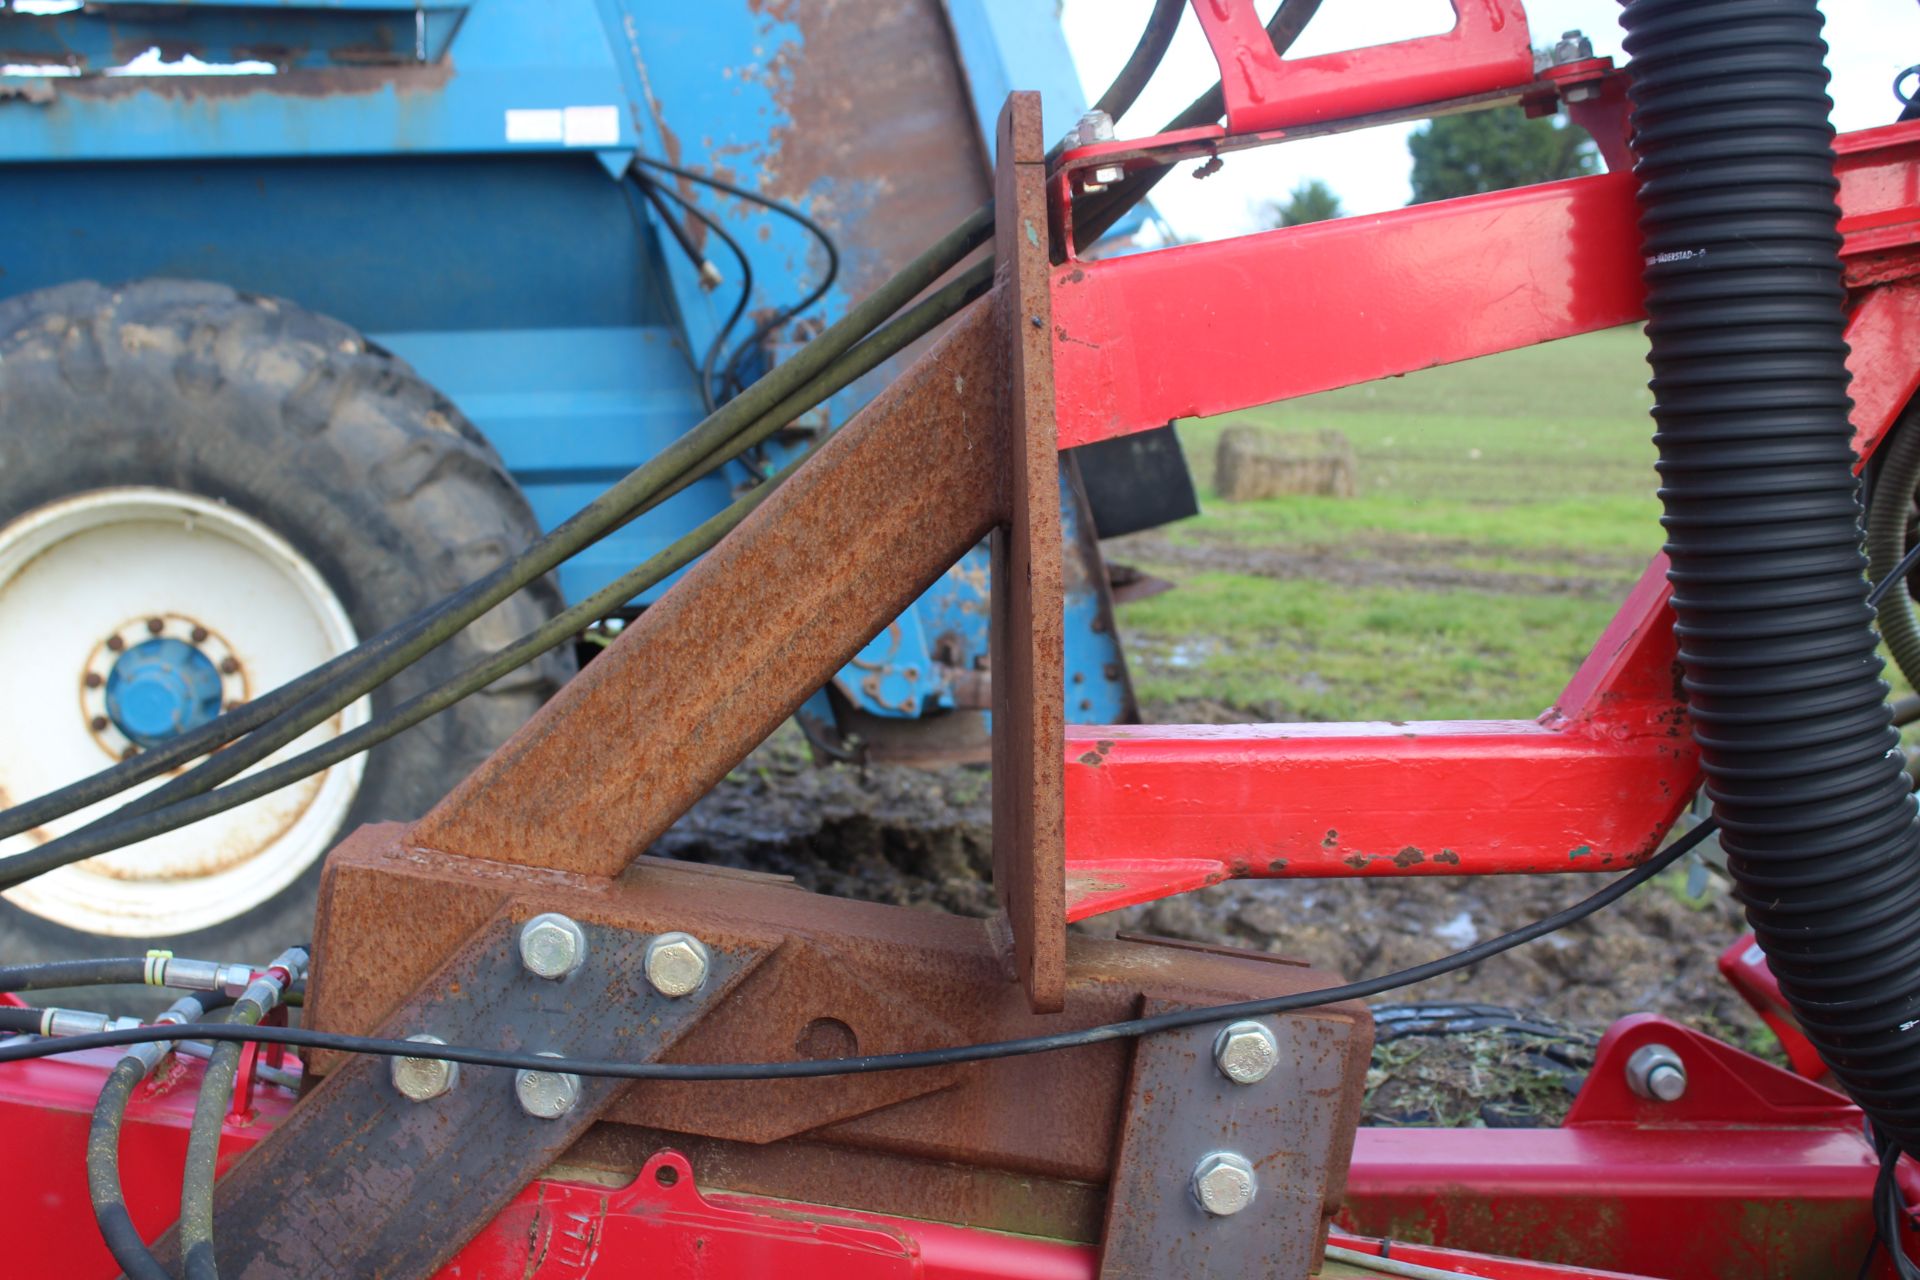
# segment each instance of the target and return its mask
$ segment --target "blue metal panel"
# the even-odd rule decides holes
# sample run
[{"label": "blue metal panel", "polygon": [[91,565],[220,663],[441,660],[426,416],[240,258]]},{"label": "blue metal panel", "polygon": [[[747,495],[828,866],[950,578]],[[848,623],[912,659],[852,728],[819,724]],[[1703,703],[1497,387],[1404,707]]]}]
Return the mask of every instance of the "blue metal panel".
[{"label": "blue metal panel", "polygon": [[[657,454],[701,415],[684,353],[668,329],[607,328],[387,333],[376,338],[449,395],[488,437],[523,487],[544,529],[555,526],[643,461]],[[727,476],[714,473],[562,565],[559,578],[566,598],[576,601],[620,576],[729,503],[734,495]],[[641,597],[649,602],[665,590],[665,584]]]},{"label": "blue metal panel", "polygon": [[[911,174],[836,162],[797,188],[780,163],[798,128],[787,109],[808,37],[782,8],[743,3],[675,7],[636,0],[482,0],[414,6],[389,0],[142,7],[109,2],[47,20],[0,10],[0,47],[87,67],[122,65],[150,41],[213,62],[264,55],[283,75],[0,78],[0,114],[0,165],[14,164],[0,209],[0,292],[13,293],[79,278],[199,277],[290,299],[370,331],[462,406],[498,448],[548,528],[690,427],[702,416],[687,351],[702,352],[734,296],[738,270],[715,245],[707,248],[729,280],[711,293],[619,182],[633,148],[735,179],[831,217],[842,230],[846,275],[814,314],[832,318],[886,270],[872,233],[890,228],[905,183],[941,174],[984,182],[977,152],[929,152]],[[932,646],[950,631],[976,656],[986,645],[986,556],[976,550],[870,646],[835,681],[856,705],[877,715],[914,716],[953,704]],[[947,0],[973,110],[987,138],[1009,87],[1042,88],[1054,135],[1077,118],[1083,101],[1049,7],[1020,0]],[[753,262],[755,316],[794,301],[825,265],[817,244],[800,228],[753,206],[682,187],[734,230]],[[707,478],[562,569],[562,588],[578,600],[729,502],[744,472]],[[1117,720],[1124,710],[1106,677],[1119,656],[1111,634],[1090,630],[1099,599],[1084,582],[1069,589],[1068,677],[1097,691],[1068,690],[1075,718]],[[907,94],[894,130],[919,146],[913,111],[949,110]],[[844,421],[885,372],[835,399],[833,421]],[[941,226],[909,227],[929,240]]]},{"label": "blue metal panel", "polygon": [[[623,86],[595,0],[474,0],[439,64],[297,67],[279,76],[141,75],[39,79],[46,98],[0,97],[0,160],[153,159],[301,155],[377,155],[395,152],[608,151],[619,169],[635,143]],[[0,12],[0,48],[65,25],[106,31],[112,15],[85,10],[49,18]],[[216,7],[182,6],[182,32],[196,23],[228,20]],[[284,9],[244,16],[269,30],[280,17],[297,26],[312,15]],[[224,44],[208,51],[221,58],[237,51]],[[232,32],[215,27],[212,34],[230,44]],[[103,37],[74,34],[66,39],[82,43]],[[20,82],[21,77],[0,77],[0,85]]]},{"label": "blue metal panel", "polygon": [[[47,165],[7,171],[0,207],[0,293],[15,293],[86,277],[111,282],[152,275],[217,280],[249,291],[284,297],[367,330],[655,326],[673,323],[650,245],[615,184],[585,155],[548,154],[519,157],[430,157],[347,160]],[[12,108],[0,100],[0,120]]]}]

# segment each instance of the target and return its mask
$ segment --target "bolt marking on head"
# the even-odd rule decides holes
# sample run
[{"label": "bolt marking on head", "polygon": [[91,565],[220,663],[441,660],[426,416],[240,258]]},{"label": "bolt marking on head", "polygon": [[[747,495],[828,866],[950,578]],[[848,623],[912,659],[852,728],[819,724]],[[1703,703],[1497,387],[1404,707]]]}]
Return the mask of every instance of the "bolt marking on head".
[{"label": "bolt marking on head", "polygon": [[579,970],[587,955],[587,942],[583,931],[577,923],[563,914],[550,912],[534,916],[523,925],[518,938],[519,953],[524,967],[535,976],[550,980],[560,980]]},{"label": "bolt marking on head", "polygon": [[1273,1032],[1263,1023],[1249,1020],[1232,1023],[1221,1031],[1214,1044],[1215,1063],[1220,1073],[1236,1084],[1251,1085],[1264,1080],[1279,1063],[1279,1048]]},{"label": "bolt marking on head", "polygon": [[[515,1073],[516,1096],[524,1112],[535,1119],[556,1120],[570,1112],[579,1100],[581,1085],[580,1076],[564,1072],[546,1072],[523,1069]],[[544,1057],[561,1057],[556,1053],[544,1051],[538,1055]]]},{"label": "bolt marking on head", "polygon": [[[391,1059],[390,1073],[393,1086],[401,1095],[414,1102],[427,1102],[451,1092],[459,1082],[459,1063],[436,1058],[399,1056]],[[429,1034],[416,1034],[406,1037],[411,1042],[441,1045],[446,1041]]]},{"label": "bolt marking on head", "polygon": [[647,946],[644,964],[645,976],[657,992],[670,998],[679,998],[691,994],[704,984],[710,967],[708,950],[698,939],[681,932],[668,932],[653,938]]},{"label": "bolt marking on head", "polygon": [[1209,1216],[1224,1217],[1239,1213],[1250,1205],[1257,1195],[1258,1185],[1253,1166],[1242,1156],[1233,1152],[1213,1152],[1202,1158],[1192,1174],[1191,1190],[1199,1205]]}]

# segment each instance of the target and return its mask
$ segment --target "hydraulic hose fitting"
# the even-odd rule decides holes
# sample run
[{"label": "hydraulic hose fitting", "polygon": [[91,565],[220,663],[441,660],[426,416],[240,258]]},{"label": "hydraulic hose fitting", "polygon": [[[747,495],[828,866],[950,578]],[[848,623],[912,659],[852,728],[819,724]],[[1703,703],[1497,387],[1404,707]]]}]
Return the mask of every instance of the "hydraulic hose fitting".
[{"label": "hydraulic hose fitting", "polygon": [[1910,1153],[1920,1151],[1920,824],[1888,710],[1865,581],[1851,426],[1833,149],[1821,15],[1814,0],[1629,0],[1625,8],[1656,430],[1682,685],[1736,893],[1799,1022],[1836,1078],[1881,1129]]},{"label": "hydraulic hose fitting", "polygon": [[[132,1060],[140,1064],[142,1079],[152,1074],[175,1046],[173,1041],[152,1041],[129,1047],[122,1060]],[[188,995],[180,998],[154,1020],[154,1025],[181,1025],[201,1020],[206,1014],[205,1005],[196,996]]]}]

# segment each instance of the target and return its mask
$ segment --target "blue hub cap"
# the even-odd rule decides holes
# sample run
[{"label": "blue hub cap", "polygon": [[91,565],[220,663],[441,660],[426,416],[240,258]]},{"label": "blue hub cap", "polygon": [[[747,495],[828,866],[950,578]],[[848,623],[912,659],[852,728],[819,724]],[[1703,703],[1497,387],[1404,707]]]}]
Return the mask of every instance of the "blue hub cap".
[{"label": "blue hub cap", "polygon": [[170,638],[155,638],[126,649],[109,672],[105,687],[106,710],[114,723],[133,743],[148,749],[217,718],[222,704],[222,679],[216,666],[205,654],[187,642]]}]

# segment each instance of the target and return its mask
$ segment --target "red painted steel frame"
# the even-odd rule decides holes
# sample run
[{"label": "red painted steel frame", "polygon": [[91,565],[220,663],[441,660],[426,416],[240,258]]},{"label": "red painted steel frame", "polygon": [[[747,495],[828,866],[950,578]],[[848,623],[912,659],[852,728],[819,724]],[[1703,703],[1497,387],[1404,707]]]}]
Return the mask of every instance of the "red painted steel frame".
[{"label": "red painted steel frame", "polygon": [[[1654,560],[1555,705],[1534,720],[1244,726],[1068,726],[1066,775],[1068,919],[1077,919],[1238,876],[1452,875],[1621,869],[1654,851],[1695,787],[1698,765],[1675,686],[1664,558]],[[1219,413],[1630,322],[1643,317],[1632,177],[1623,171],[1105,261],[1065,260],[1053,273],[1056,405],[1063,448],[1159,425],[1175,417]],[[1839,142],[1845,262],[1856,291],[1850,324],[1857,445],[1870,454],[1920,381],[1920,122],[1850,134]]]},{"label": "red painted steel frame", "polygon": [[1193,0],[1193,7],[1220,68],[1227,116],[1226,134],[1251,134],[1416,104],[1437,102],[1520,84],[1533,78],[1532,52],[1526,19],[1518,0],[1450,0],[1456,17],[1454,28],[1440,35],[1312,57],[1285,59],[1278,55],[1251,3]]},{"label": "red painted steel frame", "polygon": [[[1564,1128],[1524,1130],[1364,1129],[1348,1177],[1347,1209],[1332,1243],[1378,1254],[1381,1236],[1448,1239],[1470,1247],[1582,1260],[1585,1267],[1464,1252],[1393,1240],[1392,1258],[1504,1280],[1583,1276],[1765,1274],[1784,1266],[1801,1275],[1852,1269],[1868,1238],[1867,1203],[1876,1164],[1860,1132],[1860,1113],[1837,1094],[1665,1019],[1642,1015],[1614,1024]],[[554,1280],[637,1274],[740,1279],[772,1275],[843,1280],[1093,1280],[1099,1258],[1092,1247],[835,1208],[696,1189],[685,1157],[663,1149],[631,1183],[576,1169],[534,1181],[437,1274],[440,1280],[477,1280],[508,1275]],[[88,1280],[118,1273],[95,1232],[80,1160],[89,1111],[114,1055],[96,1052],[10,1066],[0,1074],[0,1124],[11,1158],[0,1162],[0,1202],[19,1207],[32,1229],[13,1232],[0,1250],[0,1274]],[[136,1095],[123,1133],[121,1161],[129,1211],[151,1239],[173,1218],[199,1064],[174,1062],[159,1082]],[[1621,1066],[1637,1047],[1657,1040],[1682,1056],[1691,1087],[1678,1104],[1651,1103],[1628,1091]],[[290,1094],[263,1088],[246,1123],[229,1123],[223,1155],[230,1159],[260,1139],[291,1108]],[[1920,1185],[1908,1166],[1902,1183],[1912,1198]]]}]

